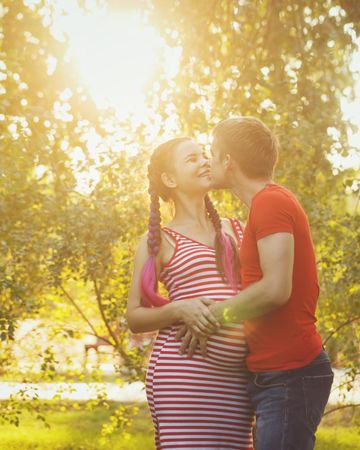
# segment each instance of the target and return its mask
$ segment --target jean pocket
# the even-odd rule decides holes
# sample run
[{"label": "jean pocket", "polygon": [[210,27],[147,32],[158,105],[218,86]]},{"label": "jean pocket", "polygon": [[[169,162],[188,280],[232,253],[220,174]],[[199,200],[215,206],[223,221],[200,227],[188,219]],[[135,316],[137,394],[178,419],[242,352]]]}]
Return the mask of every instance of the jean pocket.
[{"label": "jean pocket", "polygon": [[256,374],[253,379],[253,383],[256,387],[266,389],[266,388],[277,387],[285,387],[286,385],[286,380],[284,379],[284,375],[276,373],[259,373],[261,374]]},{"label": "jean pocket", "polygon": [[328,374],[304,376],[302,380],[303,384],[303,389],[305,400],[307,424],[315,431],[320,422],[329,397],[334,376],[332,372]]}]

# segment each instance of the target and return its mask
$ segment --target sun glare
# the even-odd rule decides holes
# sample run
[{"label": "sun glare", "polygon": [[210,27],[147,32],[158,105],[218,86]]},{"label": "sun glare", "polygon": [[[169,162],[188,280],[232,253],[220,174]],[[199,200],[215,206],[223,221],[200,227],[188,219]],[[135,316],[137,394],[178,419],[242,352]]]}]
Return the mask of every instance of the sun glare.
[{"label": "sun glare", "polygon": [[[147,24],[144,18],[135,10],[127,10],[111,12],[94,0],[86,0],[87,9],[81,9],[77,0],[54,0],[55,10],[54,19],[55,33],[66,34],[69,40],[69,55],[74,59],[80,77],[86,83],[97,106],[101,108],[111,107],[115,109],[119,119],[126,119],[131,115],[135,123],[146,122],[149,114],[145,100],[147,85],[160,67],[168,79],[175,77],[178,72],[181,53],[181,47],[172,48],[168,47],[155,29]],[[360,131],[354,134],[349,131],[349,142],[352,149],[346,158],[335,151],[328,157],[336,169],[351,167],[360,169]],[[350,104],[344,96],[342,103],[344,119],[350,120],[360,128],[358,111],[360,98],[360,80],[358,79],[356,89],[356,100]],[[352,71],[360,73],[360,50],[353,56]],[[165,124],[171,129],[171,124]],[[36,2],[40,0],[26,0]]]},{"label": "sun glare", "polygon": [[[110,14],[106,9],[99,9],[86,13],[73,6],[71,12],[62,18],[62,28],[69,36],[69,53],[74,59],[81,77],[88,86],[95,101],[100,108],[110,106],[115,108],[119,116],[126,117],[130,112],[139,111],[144,103],[144,99],[146,83],[150,80],[159,64],[161,52],[166,55],[165,46],[162,40],[153,28],[144,23],[143,19],[136,11],[121,12]],[[174,55],[170,55],[169,60],[165,62],[171,72],[176,73],[176,62]]]}]

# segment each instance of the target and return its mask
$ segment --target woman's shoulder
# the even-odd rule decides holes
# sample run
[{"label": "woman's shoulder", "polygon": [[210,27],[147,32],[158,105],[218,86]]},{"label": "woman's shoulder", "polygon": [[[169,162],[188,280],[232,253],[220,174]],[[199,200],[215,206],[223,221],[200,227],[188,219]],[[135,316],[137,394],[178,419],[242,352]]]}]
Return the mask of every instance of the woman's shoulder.
[{"label": "woman's shoulder", "polygon": [[[161,229],[161,239],[159,245],[159,249],[155,256],[156,268],[159,273],[161,266],[169,260],[174,252],[174,248],[175,246],[170,237]],[[150,256],[148,241],[148,233],[145,233],[139,240],[137,249],[135,257],[135,266],[142,267],[144,263]]]}]

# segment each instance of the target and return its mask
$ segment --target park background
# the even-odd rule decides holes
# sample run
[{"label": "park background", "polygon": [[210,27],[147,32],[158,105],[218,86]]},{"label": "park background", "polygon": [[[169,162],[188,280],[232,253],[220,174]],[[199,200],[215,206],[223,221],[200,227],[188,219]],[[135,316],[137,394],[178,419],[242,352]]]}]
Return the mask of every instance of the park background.
[{"label": "park background", "polygon": [[[213,126],[222,118],[237,115],[256,115],[276,131],[282,146],[275,181],[295,191],[310,218],[321,285],[318,325],[337,374],[332,397],[318,435],[317,450],[360,449],[359,379],[360,359],[359,237],[360,95],[360,3],[356,0],[196,0],[116,0],[5,0],[0,3],[0,393],[0,450],[51,449],[63,450],[128,449],[153,449],[152,427],[142,387],[152,335],[130,336],[124,315],[133,254],[139,237],[146,231],[148,203],[146,174],[149,155],[155,145],[173,136],[188,135],[196,139],[208,150]],[[218,192],[210,194],[221,214],[246,220],[246,210],[229,192]]]}]

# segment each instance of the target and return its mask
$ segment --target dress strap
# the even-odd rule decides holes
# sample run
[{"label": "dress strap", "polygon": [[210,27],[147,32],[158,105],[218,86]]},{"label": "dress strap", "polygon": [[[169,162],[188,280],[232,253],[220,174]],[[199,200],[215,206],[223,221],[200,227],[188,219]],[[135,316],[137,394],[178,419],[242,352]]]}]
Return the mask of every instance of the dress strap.
[{"label": "dress strap", "polygon": [[233,229],[235,236],[236,236],[238,245],[241,246],[243,238],[244,231],[240,221],[238,219],[230,218],[229,220]]},{"label": "dress strap", "polygon": [[176,232],[166,227],[162,227],[161,230],[164,234],[165,239],[167,240],[172,247],[176,247],[178,240],[179,237]]},{"label": "dress strap", "polygon": [[214,247],[204,243],[196,240],[179,232],[169,228],[163,226],[163,230],[166,230],[176,241],[179,244],[184,241],[190,241],[203,247],[206,247],[211,249],[214,250]]}]

